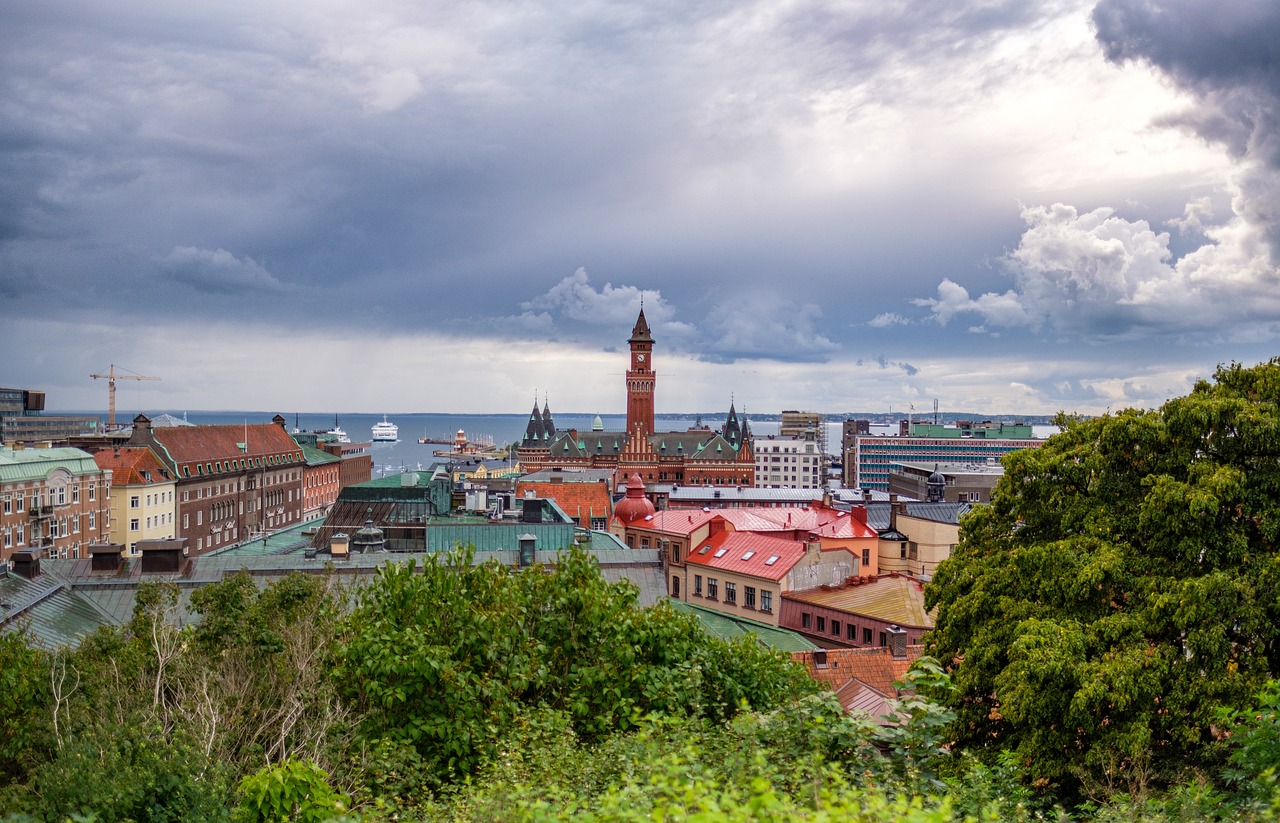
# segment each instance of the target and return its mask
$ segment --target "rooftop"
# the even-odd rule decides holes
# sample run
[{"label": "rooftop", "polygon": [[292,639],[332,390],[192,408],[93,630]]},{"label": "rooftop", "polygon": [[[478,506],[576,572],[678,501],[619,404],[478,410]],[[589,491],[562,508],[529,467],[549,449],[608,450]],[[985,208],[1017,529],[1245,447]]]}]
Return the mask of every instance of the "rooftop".
[{"label": "rooftop", "polygon": [[914,578],[893,573],[888,575],[882,575],[871,582],[837,588],[823,587],[801,591],[783,592],[782,599],[835,609],[913,628],[933,629],[934,623],[933,616],[924,609],[923,584]]}]

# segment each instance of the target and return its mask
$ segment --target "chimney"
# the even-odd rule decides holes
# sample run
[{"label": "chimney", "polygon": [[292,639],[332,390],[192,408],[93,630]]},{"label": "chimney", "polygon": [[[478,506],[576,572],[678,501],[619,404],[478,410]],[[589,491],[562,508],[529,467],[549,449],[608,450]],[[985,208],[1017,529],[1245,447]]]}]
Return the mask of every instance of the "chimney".
[{"label": "chimney", "polygon": [[331,536],[330,541],[330,554],[333,559],[348,559],[350,555],[349,545],[350,541],[349,535],[345,533],[336,533]]},{"label": "chimney", "polygon": [[896,494],[890,494],[890,528],[896,531],[899,516],[905,515],[906,509],[906,505],[905,501],[900,501]]},{"label": "chimney", "polygon": [[98,543],[87,546],[91,559],[91,571],[114,573],[119,571],[123,566],[125,546],[121,544],[105,543]]},{"label": "chimney", "polygon": [[892,658],[896,660],[903,660],[907,659],[907,654],[906,650],[907,642],[907,631],[896,625],[890,625],[886,630],[888,642],[888,646]]},{"label": "chimney", "polygon": [[26,549],[24,550],[16,551],[11,555],[10,562],[12,571],[20,577],[30,580],[40,575],[40,564],[39,551],[35,549]]},{"label": "chimney", "polygon": [[181,569],[182,560],[188,553],[187,538],[140,539],[135,546],[142,553],[141,570],[142,574],[177,574]]},{"label": "chimney", "polygon": [[519,564],[520,568],[527,568],[534,563],[535,555],[536,535],[525,533],[518,538],[519,552]]}]

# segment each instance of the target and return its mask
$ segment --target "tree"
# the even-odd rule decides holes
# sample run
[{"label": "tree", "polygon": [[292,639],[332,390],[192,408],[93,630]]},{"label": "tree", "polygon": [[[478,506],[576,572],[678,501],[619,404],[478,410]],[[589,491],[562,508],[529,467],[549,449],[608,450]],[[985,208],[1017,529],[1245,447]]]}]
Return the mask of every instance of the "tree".
[{"label": "tree", "polygon": [[960,543],[927,590],[926,604],[938,609],[931,651],[953,668],[956,741],[994,761],[998,750],[1016,750],[1035,786],[1102,795],[1119,790],[1140,795],[1151,784],[1177,779],[1183,770],[1219,765],[1222,752],[1209,727],[1215,706],[1241,706],[1280,664],[1280,359],[1249,368],[1234,364],[1157,410],[1124,412],[1088,420],[1059,417],[1063,430],[1040,447],[1009,454],[991,505],[973,512],[962,524]]}]

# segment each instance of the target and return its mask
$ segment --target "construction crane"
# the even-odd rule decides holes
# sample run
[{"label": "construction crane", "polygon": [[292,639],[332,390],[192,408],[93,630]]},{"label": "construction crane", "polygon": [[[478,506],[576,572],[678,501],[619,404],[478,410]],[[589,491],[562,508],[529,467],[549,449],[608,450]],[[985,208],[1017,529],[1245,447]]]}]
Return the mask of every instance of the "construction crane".
[{"label": "construction crane", "polygon": [[141,381],[146,380],[158,380],[162,378],[151,376],[146,376],[134,374],[116,373],[114,364],[110,364],[108,373],[104,374],[93,373],[89,376],[94,379],[107,379],[109,387],[109,415],[107,431],[116,431],[115,417],[116,403],[116,380],[120,379]]}]

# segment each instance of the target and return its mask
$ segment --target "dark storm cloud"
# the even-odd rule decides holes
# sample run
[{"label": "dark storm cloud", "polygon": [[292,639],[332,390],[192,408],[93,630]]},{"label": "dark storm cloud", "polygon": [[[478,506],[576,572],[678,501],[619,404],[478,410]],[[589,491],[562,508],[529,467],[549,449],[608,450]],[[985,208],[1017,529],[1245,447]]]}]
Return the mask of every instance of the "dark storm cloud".
[{"label": "dark storm cloud", "polygon": [[1097,35],[1109,60],[1148,62],[1198,98],[1198,108],[1168,117],[1169,124],[1188,126],[1205,139],[1223,145],[1243,163],[1239,181],[1240,193],[1237,211],[1248,221],[1265,227],[1275,262],[1280,262],[1280,90],[1280,5],[1271,0],[1238,0],[1226,3],[1210,0],[1102,0],[1092,13]]}]

